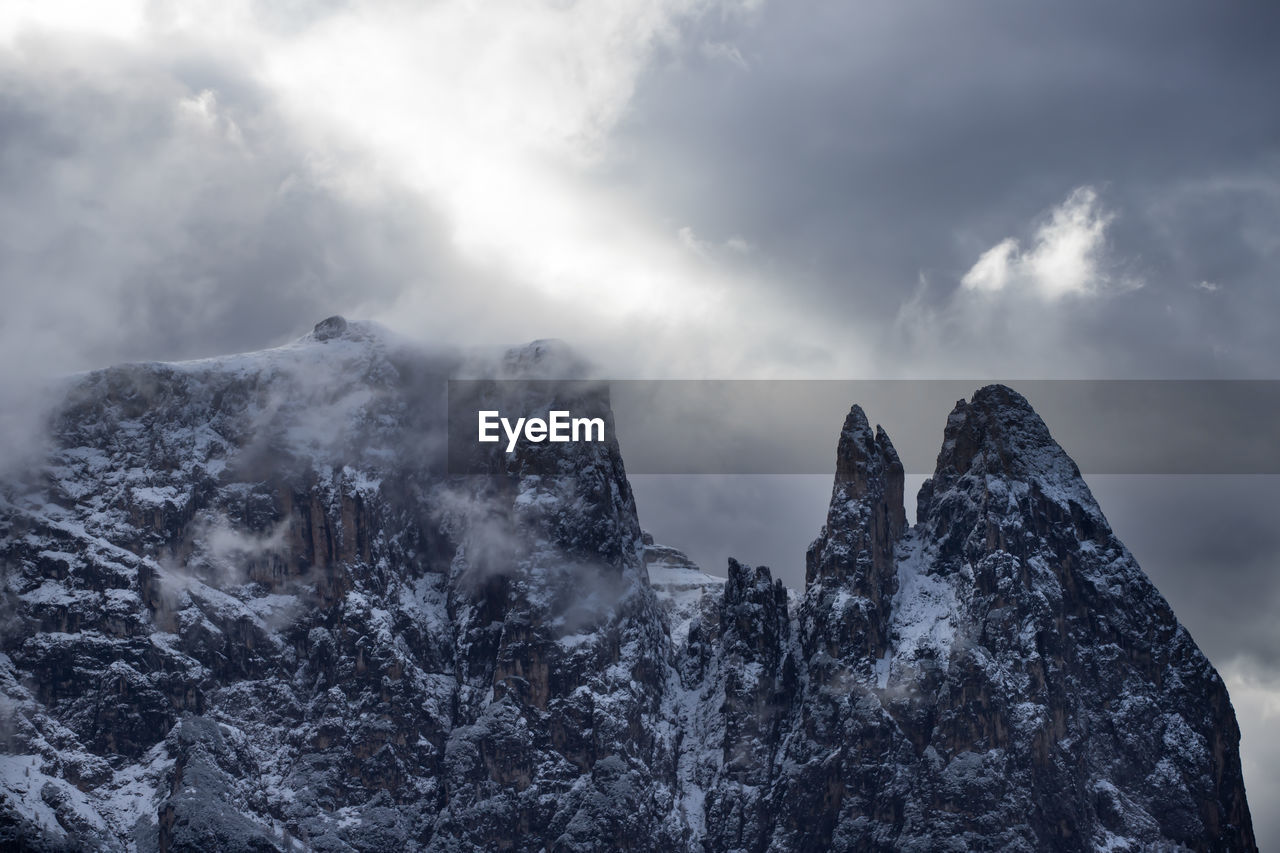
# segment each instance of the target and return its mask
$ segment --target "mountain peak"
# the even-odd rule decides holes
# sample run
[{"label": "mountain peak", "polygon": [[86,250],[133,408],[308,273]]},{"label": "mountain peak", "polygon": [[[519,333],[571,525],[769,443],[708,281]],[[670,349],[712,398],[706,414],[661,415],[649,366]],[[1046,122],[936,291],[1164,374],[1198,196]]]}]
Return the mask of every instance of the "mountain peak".
[{"label": "mountain peak", "polygon": [[1066,455],[1052,438],[1045,424],[1025,397],[1007,386],[994,384],[983,387],[975,392],[970,401],[958,400],[948,418],[944,435],[944,443],[938,458],[937,473],[953,472],[962,475],[976,464],[984,464],[987,472],[1018,473],[1026,466],[1049,460],[1043,458],[1045,452],[1066,459]]},{"label": "mountain peak", "polygon": [[1096,504],[1075,463],[1053,438],[1044,422],[1026,398],[1008,386],[994,384],[978,389],[968,402],[958,400],[948,418],[932,482],[933,492],[939,493],[967,475],[990,477],[1037,486],[1043,494],[1064,505],[1071,501],[1096,510]]},{"label": "mountain peak", "polygon": [[508,349],[502,357],[503,372],[508,379],[530,379],[573,380],[585,378],[589,371],[589,363],[568,344],[561,339],[537,339],[521,346]]},{"label": "mountain peak", "polygon": [[335,315],[321,321],[314,326],[313,335],[316,340],[323,341],[342,336],[348,329],[348,321],[340,315]]},{"label": "mountain peak", "polygon": [[[889,500],[874,500],[894,467],[887,438],[872,432],[860,408],[851,411],[841,436],[837,478],[826,525],[810,550],[807,590],[798,621],[810,695],[856,697],[843,705],[800,702],[789,767],[824,766],[824,775],[797,772],[773,783],[776,799],[796,820],[815,821],[805,847],[788,837],[774,848],[830,849],[848,838],[873,838],[865,828],[915,797],[929,820],[892,829],[894,849],[938,849],[948,842],[960,849],[1255,849],[1240,769],[1237,728],[1222,681],[1109,526],[1074,464],[1025,397],[1005,386],[990,385],[957,403],[949,418],[935,474],[922,488],[916,527],[894,540]],[[912,771],[896,795],[898,768],[872,777],[890,753]],[[825,773],[833,754],[850,770]],[[827,818],[845,807],[850,817]]]},{"label": "mountain peak", "polygon": [[315,325],[311,333],[304,336],[295,343],[327,343],[340,341],[358,343],[368,343],[391,346],[405,345],[406,339],[379,323],[372,321],[352,321],[340,315],[333,315],[322,320]]},{"label": "mountain peak", "polygon": [[987,553],[997,550],[1017,550],[1017,543],[1057,525],[1077,540],[1091,540],[1109,534],[1110,528],[1075,462],[1053,438],[1045,424],[1025,397],[1005,385],[989,385],[977,390],[969,401],[959,400],[948,417],[934,475],[923,483],[917,497],[917,523],[948,549],[964,547]]}]

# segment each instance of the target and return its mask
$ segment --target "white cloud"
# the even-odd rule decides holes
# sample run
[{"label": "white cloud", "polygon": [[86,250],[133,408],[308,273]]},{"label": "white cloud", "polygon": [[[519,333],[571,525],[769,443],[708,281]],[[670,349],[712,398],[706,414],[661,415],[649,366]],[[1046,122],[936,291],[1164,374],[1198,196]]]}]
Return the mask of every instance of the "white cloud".
[{"label": "white cloud", "polygon": [[1015,238],[1006,238],[985,252],[961,280],[962,287],[969,291],[992,292],[1015,290],[1031,293],[1051,301],[1070,295],[1096,294],[1113,282],[1101,265],[1107,230],[1115,215],[1104,209],[1094,188],[1082,186],[1073,191],[1036,231],[1034,243],[1029,250],[1023,250]]},{"label": "white cloud", "polygon": [[[1111,273],[1114,264],[1106,255],[1107,230],[1116,216],[1103,207],[1096,189],[1085,185],[1071,192],[1062,203],[1050,210],[1026,244],[1011,235],[984,251],[961,279],[961,287],[940,299],[923,273],[913,295],[903,303],[892,329],[901,346],[907,373],[925,371],[949,376],[1058,377],[1104,375],[1109,368],[1098,352],[1074,346],[1076,323],[1089,309],[1088,297],[1135,287],[1140,283]],[[1016,365],[1011,365],[1010,353],[1018,353]],[[1061,358],[1064,351],[1073,351],[1072,359]]]},{"label": "white cloud", "polygon": [[683,226],[676,231],[677,237],[682,246],[699,257],[709,258],[718,253],[721,257],[730,256],[742,256],[751,254],[755,249],[754,245],[739,235],[732,235],[722,243],[714,243],[698,235],[691,226]]},{"label": "white cloud", "polygon": [[[439,341],[495,342],[561,336],[629,370],[667,375],[769,373],[815,364],[836,372],[861,358],[836,318],[813,318],[767,278],[774,273],[744,239],[710,242],[674,227],[669,213],[606,178],[618,151],[613,134],[645,69],[661,51],[699,51],[702,42],[681,43],[681,31],[700,18],[752,18],[760,4],[735,0],[623,0],[607,4],[535,2],[409,4],[388,0],[279,11],[244,0],[162,7],[140,0],[113,0],[103,29],[76,15],[74,4],[19,4],[0,13],[0,43],[14,47],[0,69],[22,82],[39,115],[78,140],[77,105],[103,105],[92,146],[72,146],[39,162],[63,183],[44,180],[47,214],[33,218],[20,198],[0,205],[0,220],[41,233],[10,232],[12,244],[67,245],[62,232],[87,232],[79,218],[94,217],[93,239],[73,254],[77,276],[60,275],[57,290],[27,287],[38,314],[50,318],[45,337],[91,351],[65,358],[78,368],[124,358],[186,354],[180,346],[150,347],[118,320],[127,307],[217,302],[238,311],[250,297],[222,293],[296,291],[274,301],[298,313],[297,329],[311,325],[316,301]],[[8,280],[38,282],[42,273],[20,265],[32,252],[0,256]],[[226,267],[246,246],[262,256],[238,271]],[[23,141],[33,150],[49,149],[34,121]],[[295,235],[287,252],[269,253],[281,230]],[[47,80],[58,80],[58,101],[36,95]],[[217,342],[191,345],[201,355],[227,347]],[[809,329],[803,354],[794,346],[797,328]]]},{"label": "white cloud", "polygon": [[697,255],[704,256],[708,253],[710,246],[696,235],[691,226],[683,226],[677,230],[677,236],[681,244],[686,248]]},{"label": "white cloud", "polygon": [[962,279],[962,285],[970,290],[989,291],[1000,291],[1006,287],[1013,274],[1013,266],[1021,261],[1018,255],[1019,245],[1015,238],[1007,238],[982,254],[977,262]]},{"label": "white cloud", "polygon": [[146,4],[135,0],[105,0],[88,4],[72,0],[18,0],[0,5],[0,39],[11,43],[16,35],[37,32],[56,32],[123,40],[136,38],[145,26],[147,10]]},{"label": "white cloud", "polygon": [[749,70],[749,64],[742,54],[738,47],[732,44],[721,42],[704,41],[700,48],[703,56],[712,61],[726,63],[744,71]]},{"label": "white cloud", "polygon": [[595,183],[593,170],[606,154],[611,131],[628,107],[636,82],[657,44],[674,39],[678,24],[712,5],[698,0],[627,0],[608,4],[502,3],[379,4],[349,8],[279,45],[265,59],[263,75],[298,122],[312,127],[317,138],[346,139],[375,154],[393,178],[425,194],[447,221],[454,245],[469,261],[547,297],[576,300],[604,311],[626,310],[664,317],[679,303],[704,307],[716,301],[723,282],[714,281],[662,224]]}]

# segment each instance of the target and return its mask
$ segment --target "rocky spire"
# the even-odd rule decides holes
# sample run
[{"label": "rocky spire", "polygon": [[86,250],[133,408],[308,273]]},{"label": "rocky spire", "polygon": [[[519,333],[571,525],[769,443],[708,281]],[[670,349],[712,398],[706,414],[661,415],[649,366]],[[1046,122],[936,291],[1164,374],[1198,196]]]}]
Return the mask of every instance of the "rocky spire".
[{"label": "rocky spire", "polygon": [[[878,427],[873,431],[861,407],[854,405],[846,418],[839,439],[833,488],[826,524],[806,553],[806,594],[802,618],[802,642],[809,657],[820,653],[821,660],[834,660],[851,656],[859,661],[854,668],[869,676],[871,661],[881,655],[888,639],[890,601],[897,589],[894,549],[907,528],[903,503],[904,469],[886,433]],[[815,678],[825,677],[815,669]]]},{"label": "rocky spire", "polygon": [[822,534],[810,547],[806,566],[806,584],[824,580],[851,581],[859,592],[871,592],[866,586],[872,574],[879,575],[891,567],[895,544],[907,527],[903,502],[904,472],[902,464],[887,434],[878,425],[873,432],[862,408],[854,404],[847,416],[838,443],[835,476],[827,523]]}]

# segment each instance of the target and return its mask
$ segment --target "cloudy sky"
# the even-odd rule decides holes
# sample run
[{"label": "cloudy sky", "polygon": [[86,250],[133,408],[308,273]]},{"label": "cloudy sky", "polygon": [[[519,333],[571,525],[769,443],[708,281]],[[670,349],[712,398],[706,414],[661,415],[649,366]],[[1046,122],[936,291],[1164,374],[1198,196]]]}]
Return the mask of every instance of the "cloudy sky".
[{"label": "cloudy sky", "polygon": [[[657,0],[518,2],[40,2],[0,7],[0,397],[11,412],[34,379],[123,360],[195,357],[282,343],[331,313],[373,319],[425,340],[474,345],[560,336],[591,355],[608,375],[635,377],[1277,378],[1280,235],[1280,7],[1179,2],[808,2]],[[1280,739],[1266,734],[1280,718],[1280,538],[1273,520],[1280,484],[1268,477],[1097,478],[1103,509],[1227,679],[1245,732],[1244,758],[1260,839],[1280,843],[1280,819],[1264,806],[1280,798]],[[829,480],[799,477],[715,482],[649,478],[637,483],[644,523],[717,570],[726,554],[771,564],[794,584],[805,544],[820,524]]]}]

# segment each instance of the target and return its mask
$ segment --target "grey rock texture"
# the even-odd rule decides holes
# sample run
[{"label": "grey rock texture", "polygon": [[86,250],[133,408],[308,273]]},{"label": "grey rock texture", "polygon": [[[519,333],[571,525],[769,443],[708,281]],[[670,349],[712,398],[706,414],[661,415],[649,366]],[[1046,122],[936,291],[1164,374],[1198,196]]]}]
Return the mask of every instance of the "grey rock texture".
[{"label": "grey rock texture", "polygon": [[[1238,752],[1239,734],[1224,684],[1111,530],[1075,467],[1022,397],[1002,386],[983,388],[951,413],[935,474],[920,492],[916,526],[905,524],[902,467],[887,436],[854,407],[840,432],[829,517],[807,556],[807,589],[798,597],[760,568],[730,562],[727,579],[713,577],[642,533],[617,444],[534,445],[490,459],[489,476],[450,476],[445,469],[444,383],[478,367],[450,353],[421,351],[370,325],[330,317],[299,342],[272,351],[178,364],[132,364],[75,377],[52,424],[48,453],[0,489],[0,847],[39,850],[689,850],[1253,850]],[[535,378],[585,370],[562,344],[540,341],[494,361],[497,376]]]}]

